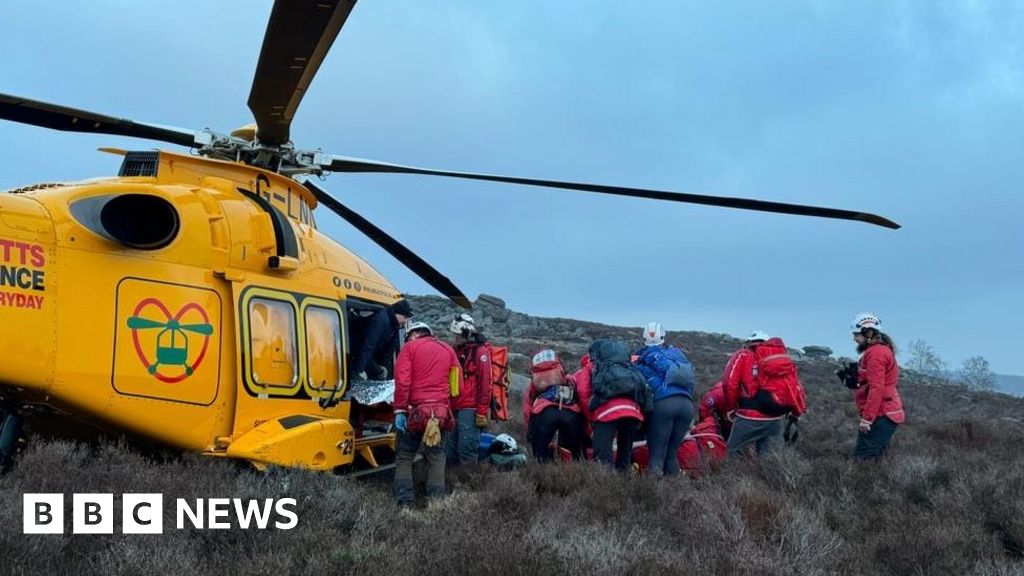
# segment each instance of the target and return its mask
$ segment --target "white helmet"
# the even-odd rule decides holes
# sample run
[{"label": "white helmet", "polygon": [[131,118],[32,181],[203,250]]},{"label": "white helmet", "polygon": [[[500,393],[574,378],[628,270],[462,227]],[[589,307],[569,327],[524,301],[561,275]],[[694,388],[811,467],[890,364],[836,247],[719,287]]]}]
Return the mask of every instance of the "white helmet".
[{"label": "white helmet", "polygon": [[661,323],[655,322],[649,322],[645,328],[643,336],[645,345],[651,346],[664,344],[665,339],[665,332]]},{"label": "white helmet", "polygon": [[769,334],[761,330],[754,330],[751,334],[746,337],[745,340],[747,342],[762,341],[766,341],[770,339]]},{"label": "white helmet", "polygon": [[503,433],[494,438],[491,452],[497,452],[503,454],[514,454],[517,450],[517,442],[511,435]]},{"label": "white helmet", "polygon": [[476,329],[474,319],[469,315],[465,313],[461,313],[454,316],[454,317],[449,326],[450,331],[454,334],[467,337],[471,334],[476,332]]},{"label": "white helmet", "polygon": [[881,322],[875,314],[866,312],[857,315],[852,322],[851,329],[853,333],[860,333],[863,329],[872,328],[881,332]]},{"label": "white helmet", "polygon": [[429,335],[433,335],[432,331],[430,327],[427,323],[421,321],[417,321],[410,324],[406,326],[406,335],[418,330],[425,331]]}]

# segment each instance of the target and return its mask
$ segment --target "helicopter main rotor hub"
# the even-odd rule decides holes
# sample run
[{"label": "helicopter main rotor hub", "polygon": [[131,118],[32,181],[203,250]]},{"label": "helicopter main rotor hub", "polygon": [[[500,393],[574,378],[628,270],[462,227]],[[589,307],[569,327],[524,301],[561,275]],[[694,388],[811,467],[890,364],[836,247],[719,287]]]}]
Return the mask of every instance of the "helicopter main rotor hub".
[{"label": "helicopter main rotor hub", "polygon": [[258,141],[250,141],[234,136],[226,135],[206,129],[196,132],[194,150],[196,154],[215,159],[242,163],[289,176],[309,174],[321,175],[330,161],[320,150],[306,150],[296,149],[290,142],[282,145],[271,145],[263,144]]}]

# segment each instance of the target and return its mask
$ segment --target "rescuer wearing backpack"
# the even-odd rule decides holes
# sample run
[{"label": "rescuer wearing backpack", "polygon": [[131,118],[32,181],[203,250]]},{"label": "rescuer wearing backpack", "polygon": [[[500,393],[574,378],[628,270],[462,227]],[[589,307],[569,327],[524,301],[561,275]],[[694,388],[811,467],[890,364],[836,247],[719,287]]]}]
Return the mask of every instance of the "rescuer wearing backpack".
[{"label": "rescuer wearing backpack", "polygon": [[656,475],[674,476],[679,473],[680,467],[676,453],[692,422],[694,410],[693,401],[694,372],[692,366],[680,349],[665,345],[665,330],[659,322],[651,322],[646,326],[643,336],[645,345],[635,352],[636,366],[643,375],[654,394],[653,411],[648,415],[647,444],[650,455],[649,471]]},{"label": "rescuer wearing backpack", "polygon": [[566,374],[563,364],[553,349],[542,349],[531,357],[531,381],[524,395],[523,414],[528,431],[528,436],[534,456],[540,462],[552,461],[554,455],[550,444],[557,432],[559,447],[569,451],[575,461],[582,459],[582,447],[585,434],[585,419],[577,386],[572,377]]},{"label": "rescuer wearing backpack", "polygon": [[[597,461],[615,465],[616,470],[630,470],[632,446],[639,427],[644,418],[643,413],[653,408],[653,395],[640,371],[631,364],[629,350],[623,342],[612,340],[597,340],[590,345],[588,355],[581,360],[582,368],[573,375],[578,390],[589,389],[592,395],[586,403],[589,418],[592,423],[594,456]],[[617,442],[617,448],[613,456],[613,441]]]},{"label": "rescuer wearing backpack", "polygon": [[744,347],[733,354],[726,366],[722,380],[727,406],[733,413],[733,424],[728,443],[729,455],[743,455],[753,448],[759,456],[771,451],[783,433],[783,419],[789,419],[794,424],[806,410],[804,391],[799,381],[796,365],[790,357],[782,339],[769,337],[764,331],[755,331],[745,340]]},{"label": "rescuer wearing backpack", "polygon": [[445,457],[444,434],[453,428],[453,420],[450,405],[450,391],[461,379],[459,360],[450,346],[434,337],[429,326],[421,321],[408,326],[405,345],[401,348],[396,363],[394,399],[395,427],[398,431],[393,489],[395,500],[399,506],[408,507],[414,502],[414,488],[412,470],[413,461],[421,446],[426,460],[427,476],[426,491],[428,500],[443,497],[445,493]]},{"label": "rescuer wearing backpack", "polygon": [[454,347],[462,367],[464,385],[453,399],[453,406],[456,422],[456,432],[450,435],[448,442],[447,455],[449,464],[462,463],[476,463],[480,430],[487,426],[490,411],[492,376],[490,345],[485,337],[479,333],[471,316],[463,313],[455,315],[449,326],[450,331],[454,336]]},{"label": "rescuer wearing backpack", "polygon": [[897,427],[905,421],[905,415],[897,388],[900,370],[895,358],[893,339],[881,331],[881,321],[872,313],[862,313],[855,317],[851,328],[860,356],[857,373],[857,386],[854,391],[854,400],[860,416],[857,441],[852,458],[866,460],[879,458],[884,455]]}]

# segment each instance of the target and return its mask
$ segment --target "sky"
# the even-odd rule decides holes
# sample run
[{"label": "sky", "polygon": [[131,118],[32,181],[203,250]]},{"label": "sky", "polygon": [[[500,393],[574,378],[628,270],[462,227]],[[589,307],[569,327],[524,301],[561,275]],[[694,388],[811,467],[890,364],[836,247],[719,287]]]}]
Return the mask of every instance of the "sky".
[{"label": "sky", "polygon": [[[364,0],[356,6],[297,112],[290,135],[299,147],[411,165],[802,203],[878,213],[904,225],[896,231],[853,222],[771,214],[527,187],[408,175],[331,175],[323,185],[451,278],[468,295],[495,294],[516,311],[636,326],[659,320],[670,330],[700,330],[742,336],[757,328],[783,337],[791,347],[819,344],[853,356],[849,325],[857,312],[874,311],[898,344],[925,339],[954,369],[967,357],[983,355],[997,373],[1022,374],[1024,303],[1024,194],[1024,6],[1017,2],[661,1],[639,3],[527,0],[517,2]],[[252,121],[246,103],[271,4],[268,0],[39,2],[6,0],[0,9],[0,91],[155,124],[226,132]],[[0,121],[0,190],[41,181],[75,180],[117,173],[120,158],[95,152],[100,145],[142,150],[159,146],[146,141],[58,132]],[[316,212],[320,228],[363,257],[406,293],[429,294],[433,289],[344,222],[322,209]]]}]

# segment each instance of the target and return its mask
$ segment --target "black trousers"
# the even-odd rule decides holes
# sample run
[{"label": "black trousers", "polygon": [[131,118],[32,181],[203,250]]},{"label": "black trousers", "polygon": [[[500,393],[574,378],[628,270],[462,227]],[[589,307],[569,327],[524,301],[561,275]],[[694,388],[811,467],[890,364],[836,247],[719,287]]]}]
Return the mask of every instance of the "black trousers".
[{"label": "black trousers", "polygon": [[884,455],[899,424],[897,424],[887,417],[883,416],[876,419],[868,432],[858,432],[857,442],[852,456],[854,459],[869,460],[878,459]]},{"label": "black trousers", "polygon": [[[613,461],[616,470],[628,470],[631,465],[632,447],[639,425],[639,421],[633,418],[622,418],[609,422],[593,422],[593,443],[595,460],[611,465]],[[612,445],[617,436],[617,449],[613,458]]]},{"label": "black trousers", "polygon": [[529,433],[531,447],[535,458],[542,462],[554,460],[554,454],[549,445],[557,432],[558,442],[560,447],[569,450],[575,460],[581,459],[584,434],[584,423],[582,415],[574,411],[561,409],[555,406],[550,406],[541,412],[531,416]]}]

